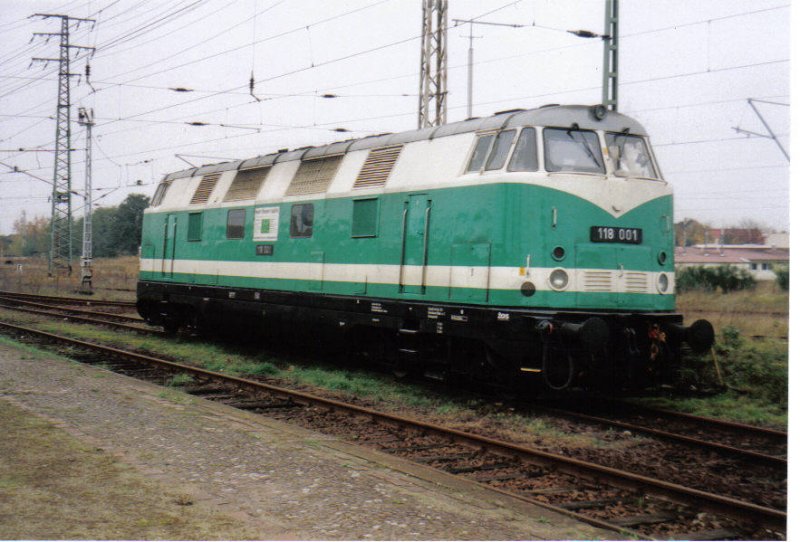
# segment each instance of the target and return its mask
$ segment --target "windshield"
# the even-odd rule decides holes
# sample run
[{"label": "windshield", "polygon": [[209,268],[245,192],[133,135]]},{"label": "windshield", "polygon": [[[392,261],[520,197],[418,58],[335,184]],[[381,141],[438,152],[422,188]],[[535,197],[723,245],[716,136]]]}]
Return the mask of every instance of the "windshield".
[{"label": "windshield", "polygon": [[644,140],[641,136],[618,133],[606,133],[606,140],[615,176],[633,177],[656,178],[655,169]]},{"label": "windshield", "polygon": [[546,128],[544,134],[545,165],[548,172],[575,172],[604,174],[604,170],[599,139],[595,132],[576,129]]}]

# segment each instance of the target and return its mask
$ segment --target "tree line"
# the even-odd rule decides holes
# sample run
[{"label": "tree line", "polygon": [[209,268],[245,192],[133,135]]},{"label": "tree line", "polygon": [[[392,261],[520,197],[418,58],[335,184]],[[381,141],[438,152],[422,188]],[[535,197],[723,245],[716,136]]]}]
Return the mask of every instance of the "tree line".
[{"label": "tree line", "polygon": [[[143,211],[149,204],[149,197],[139,194],[132,194],[116,207],[104,207],[94,210],[92,217],[93,257],[112,257],[137,254],[141,238]],[[25,211],[13,224],[13,233],[9,235],[0,235],[0,253],[5,256],[46,257],[50,249],[50,238],[51,222],[49,218],[41,217],[28,218]],[[77,259],[81,254],[84,218],[82,217],[73,221],[72,232],[73,255]]]}]

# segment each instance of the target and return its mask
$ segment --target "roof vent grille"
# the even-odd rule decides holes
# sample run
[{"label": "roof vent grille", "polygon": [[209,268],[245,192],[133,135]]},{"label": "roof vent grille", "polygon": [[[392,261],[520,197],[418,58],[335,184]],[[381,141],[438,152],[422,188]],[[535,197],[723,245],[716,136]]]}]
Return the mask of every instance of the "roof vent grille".
[{"label": "roof vent grille", "polygon": [[286,192],[285,196],[292,196],[326,192],[331,182],[337,171],[342,159],[342,155],[333,156],[310,160],[302,161]]},{"label": "roof vent grille", "polygon": [[223,201],[237,201],[255,199],[260,188],[267,176],[271,168],[269,167],[262,167],[238,171]]},{"label": "roof vent grille", "polygon": [[210,195],[221,175],[221,173],[211,173],[203,176],[201,181],[196,190],[189,204],[204,204],[208,202]]},{"label": "roof vent grille", "polygon": [[401,144],[396,146],[372,149],[369,154],[355,182],[354,187],[356,189],[378,187],[384,186],[403,147]]}]

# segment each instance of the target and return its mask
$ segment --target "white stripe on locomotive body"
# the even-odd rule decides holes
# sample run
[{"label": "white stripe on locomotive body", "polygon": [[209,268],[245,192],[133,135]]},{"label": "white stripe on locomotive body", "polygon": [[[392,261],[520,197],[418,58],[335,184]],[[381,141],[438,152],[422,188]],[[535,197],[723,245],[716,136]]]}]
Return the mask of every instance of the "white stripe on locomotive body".
[{"label": "white stripe on locomotive body", "polygon": [[[539,186],[561,191],[591,202],[616,218],[652,200],[672,194],[672,188],[665,181],[598,174],[555,173],[545,171],[529,172],[482,172],[462,174],[477,134],[470,132],[456,135],[406,143],[384,187],[354,190],[352,186],[369,153],[369,149],[352,151],[345,154],[341,164],[326,193],[287,197],[283,195],[302,161],[294,160],[275,163],[255,200],[228,202],[222,201],[236,175],[236,170],[224,171],[211,194],[207,204],[189,205],[190,200],[201,180],[202,175],[174,179],[161,205],[156,208],[147,208],[146,213],[225,207],[240,207],[245,204],[268,204],[315,199],[364,196],[375,194],[408,192],[501,183],[518,183]],[[612,171],[604,138],[600,137],[607,171]],[[540,143],[542,127],[537,127]]]},{"label": "white stripe on locomotive body", "polygon": [[[523,282],[530,281],[537,285],[539,290],[556,291],[549,287],[548,278],[554,267],[533,267],[425,266],[423,271],[423,266],[399,265],[280,262],[264,262],[197,260],[167,260],[142,258],[140,268],[141,272],[160,273],[165,269],[178,274],[261,279],[306,280],[368,284],[423,286],[429,287],[486,289],[493,290],[519,290]],[[662,272],[658,272],[563,268],[569,277],[568,287],[562,292],[580,292],[593,291],[584,286],[584,278],[591,274],[604,276],[610,285],[601,293],[638,294],[659,294],[656,286],[658,277]],[[628,277],[646,280],[646,287],[633,290],[625,285]],[[674,294],[674,272],[665,272],[669,280],[668,290],[663,294],[668,295]]]}]

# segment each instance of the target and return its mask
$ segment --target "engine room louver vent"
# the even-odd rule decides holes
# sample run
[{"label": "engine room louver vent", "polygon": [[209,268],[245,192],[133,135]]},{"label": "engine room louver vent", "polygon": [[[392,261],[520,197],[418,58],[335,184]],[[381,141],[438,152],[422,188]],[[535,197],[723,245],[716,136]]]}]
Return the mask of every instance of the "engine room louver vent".
[{"label": "engine room louver vent", "polygon": [[638,272],[625,272],[625,280],[624,284],[625,292],[630,293],[648,293],[648,276],[646,273]]},{"label": "engine room louver vent", "polygon": [[287,196],[303,195],[307,194],[322,193],[326,192],[339,167],[342,157],[342,155],[328,157],[312,160],[302,161],[285,194]]},{"label": "engine room louver vent", "polygon": [[208,202],[210,195],[221,175],[221,173],[211,173],[203,176],[189,204],[203,204]]},{"label": "engine room louver vent", "polygon": [[610,292],[612,289],[613,280],[611,271],[597,270],[588,270],[583,272],[583,289],[588,292]]},{"label": "engine room louver vent", "polygon": [[264,167],[238,171],[230,187],[223,200],[224,202],[255,199],[260,188],[267,176],[271,168],[269,167]]},{"label": "engine room louver vent", "polygon": [[371,150],[354,184],[354,189],[364,188],[379,187],[384,186],[402,149],[402,145],[388,147]]}]

